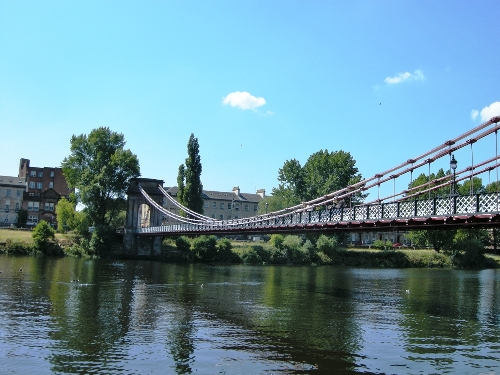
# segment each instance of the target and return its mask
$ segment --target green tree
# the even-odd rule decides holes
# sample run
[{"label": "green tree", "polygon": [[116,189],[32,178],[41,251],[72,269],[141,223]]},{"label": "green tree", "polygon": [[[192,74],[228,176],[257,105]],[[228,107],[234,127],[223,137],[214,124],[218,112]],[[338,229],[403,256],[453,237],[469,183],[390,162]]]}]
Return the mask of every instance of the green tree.
[{"label": "green tree", "polygon": [[180,194],[178,198],[179,203],[196,212],[202,214],[203,212],[203,203],[201,177],[202,168],[201,159],[199,153],[199,147],[198,140],[192,133],[187,144],[188,153],[188,157],[185,162],[185,166],[181,165],[179,169],[178,177],[177,181]]},{"label": "green tree", "polygon": [[32,237],[35,249],[45,254],[49,254],[52,244],[55,239],[55,233],[54,229],[50,226],[48,222],[41,220],[36,226],[33,230]]},{"label": "green tree", "polygon": [[24,209],[20,209],[18,213],[16,225],[19,228],[25,226],[28,218],[28,211]]},{"label": "green tree", "polygon": [[[473,177],[472,182],[472,184],[470,179],[466,180],[460,185],[457,188],[459,194],[462,195],[467,195],[471,194],[471,192],[474,194],[481,194],[485,192],[486,192],[486,188],[484,187],[482,183],[482,179],[478,177]],[[472,185],[472,189],[471,190],[471,185]]]},{"label": "green tree", "polygon": [[[273,189],[273,196],[278,197],[281,203],[288,207],[295,205],[303,201],[308,201],[344,188],[357,182],[361,181],[361,177],[356,166],[356,162],[348,152],[342,151],[329,152],[328,150],[320,150],[310,156],[302,168],[298,161],[294,159],[286,161],[278,173],[278,179],[279,183],[278,187]],[[366,195],[358,194],[353,198],[353,203],[362,201]]]},{"label": "green tree", "polygon": [[55,208],[55,210],[57,217],[57,230],[61,233],[65,233],[69,230],[74,229],[75,218],[76,214],[75,205],[65,198],[61,198]]},{"label": "green tree", "polygon": [[73,135],[71,139],[71,155],[65,158],[62,163],[63,173],[70,187],[76,189],[78,201],[85,205],[85,211],[89,218],[92,226],[108,226],[114,218],[123,207],[123,203],[130,179],[140,176],[139,162],[136,156],[129,150],[124,149],[125,142],[123,134],[114,132],[106,127],[101,127],[91,131],[89,135]]}]

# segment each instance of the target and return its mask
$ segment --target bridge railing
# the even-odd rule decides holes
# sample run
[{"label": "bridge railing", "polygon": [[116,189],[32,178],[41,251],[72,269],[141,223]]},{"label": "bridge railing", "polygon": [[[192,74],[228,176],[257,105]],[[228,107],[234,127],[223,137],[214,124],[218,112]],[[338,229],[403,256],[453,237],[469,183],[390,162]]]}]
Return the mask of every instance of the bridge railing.
[{"label": "bridge railing", "polygon": [[261,219],[254,217],[244,221],[215,221],[211,224],[176,224],[142,228],[137,229],[137,233],[171,233],[194,232],[209,232],[222,229],[228,230],[254,228],[277,227],[325,223],[347,222],[381,220],[402,219],[469,214],[499,213],[500,194],[494,193],[485,193],[470,195],[459,195],[427,199],[421,199],[386,203],[337,208],[333,207],[321,210],[312,210],[296,212],[281,216]]}]

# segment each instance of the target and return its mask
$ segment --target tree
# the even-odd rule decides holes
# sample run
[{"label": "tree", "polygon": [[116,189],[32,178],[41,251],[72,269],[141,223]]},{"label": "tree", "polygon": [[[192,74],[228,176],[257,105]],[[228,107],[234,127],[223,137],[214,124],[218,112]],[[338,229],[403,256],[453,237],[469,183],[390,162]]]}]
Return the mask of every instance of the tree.
[{"label": "tree", "polygon": [[36,226],[33,230],[32,237],[35,248],[45,254],[49,253],[49,252],[51,246],[51,242],[55,240],[55,232],[53,228],[51,228],[47,221],[41,220]]},{"label": "tree", "polygon": [[[273,196],[278,197],[285,208],[298,204],[303,201],[308,201],[324,195],[326,195],[361,181],[361,177],[356,166],[356,162],[348,152],[342,151],[329,152],[328,150],[320,150],[310,156],[302,168],[301,164],[295,159],[287,160],[279,171],[278,176],[279,186],[273,189]],[[358,194],[353,198],[353,203],[362,201],[366,195]]]},{"label": "tree", "polygon": [[56,204],[55,210],[57,217],[57,230],[61,233],[65,233],[69,230],[74,229],[75,216],[76,214],[75,205],[65,198],[64,197],[59,200],[57,206]]},{"label": "tree", "polygon": [[178,184],[178,188],[181,193],[178,197],[179,203],[192,210],[203,215],[203,203],[201,178],[202,166],[199,151],[198,139],[192,133],[187,144],[188,156],[185,161],[185,166],[179,166],[179,170],[177,182]]},{"label": "tree", "polygon": [[130,179],[140,176],[140,170],[138,158],[129,150],[124,149],[125,142],[123,134],[114,132],[106,127],[101,127],[91,131],[89,135],[73,135],[71,139],[71,155],[64,159],[62,165],[63,173],[70,187],[76,189],[78,201],[84,205],[91,225],[96,226],[108,226],[122,208]]},{"label": "tree", "polygon": [[21,228],[26,225],[26,224],[28,217],[28,211],[24,209],[20,209],[18,213],[18,215],[16,225],[19,228]]}]

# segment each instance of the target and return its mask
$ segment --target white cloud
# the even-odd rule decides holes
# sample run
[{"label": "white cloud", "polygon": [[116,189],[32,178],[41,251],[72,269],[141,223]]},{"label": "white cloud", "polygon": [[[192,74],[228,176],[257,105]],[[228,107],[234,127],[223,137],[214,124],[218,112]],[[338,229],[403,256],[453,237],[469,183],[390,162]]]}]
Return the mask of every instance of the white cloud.
[{"label": "white cloud", "polygon": [[498,116],[500,116],[500,102],[498,101],[493,103],[489,106],[483,108],[480,113],[481,117],[481,120],[484,122],[489,120],[493,117]]},{"label": "white cloud", "polygon": [[387,84],[396,84],[401,83],[407,81],[420,81],[425,79],[425,77],[422,71],[420,70],[416,70],[412,73],[407,72],[401,73],[399,73],[392,77],[388,77],[383,81]]},{"label": "white cloud", "polygon": [[247,92],[241,92],[237,91],[229,94],[223,98],[223,104],[227,105],[228,104],[233,107],[238,107],[241,109],[245,110],[249,109],[254,110],[257,108],[266,104],[266,100],[262,97],[258,98],[254,96]]},{"label": "white cloud", "polygon": [[475,120],[479,114],[480,113],[476,110],[472,110],[471,112],[471,116],[472,120]]}]

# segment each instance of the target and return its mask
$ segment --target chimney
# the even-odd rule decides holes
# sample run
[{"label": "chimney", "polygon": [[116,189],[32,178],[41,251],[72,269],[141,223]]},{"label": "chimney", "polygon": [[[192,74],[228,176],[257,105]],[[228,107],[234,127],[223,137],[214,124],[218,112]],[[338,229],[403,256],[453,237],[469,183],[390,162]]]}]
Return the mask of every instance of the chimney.
[{"label": "chimney", "polygon": [[265,189],[260,189],[258,191],[257,189],[256,195],[257,193],[260,197],[261,195],[261,198],[265,198]]},{"label": "chimney", "polygon": [[233,187],[232,192],[237,196],[241,195],[240,194],[240,190],[239,186],[235,186],[237,187]]}]

